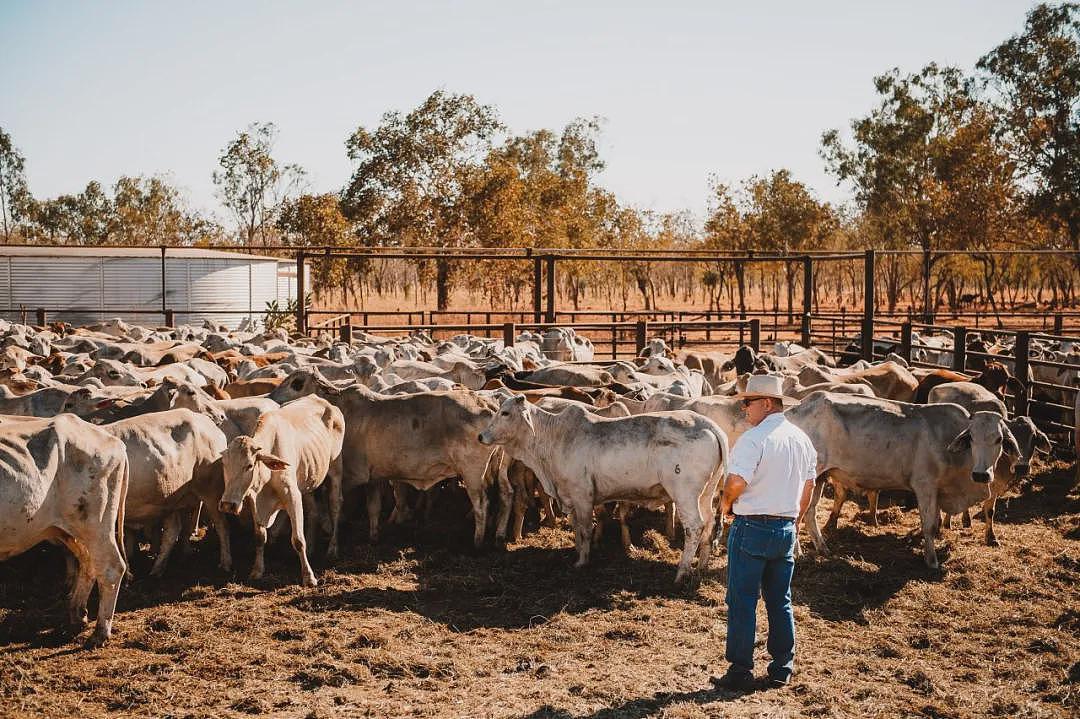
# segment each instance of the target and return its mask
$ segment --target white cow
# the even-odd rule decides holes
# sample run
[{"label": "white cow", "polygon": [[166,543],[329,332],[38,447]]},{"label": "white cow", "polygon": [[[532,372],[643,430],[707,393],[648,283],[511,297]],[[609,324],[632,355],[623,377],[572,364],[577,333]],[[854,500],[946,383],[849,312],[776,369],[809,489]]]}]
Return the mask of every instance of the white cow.
[{"label": "white cow", "polygon": [[260,579],[264,570],[264,550],[267,534],[266,530],[280,510],[285,510],[290,520],[293,546],[300,559],[303,586],[316,586],[317,582],[307,558],[304,516],[304,507],[314,510],[313,492],[329,474],[329,504],[331,535],[327,556],[336,557],[338,517],[341,505],[341,453],[344,434],[344,420],[340,410],[318,396],[306,396],[263,415],[253,436],[240,436],[233,439],[223,455],[224,489],[220,504],[221,512],[239,514],[242,505],[247,505],[253,517],[256,541],[255,559],[251,574],[252,579]]},{"label": "white cow", "polygon": [[592,415],[583,407],[568,407],[556,415],[530,405],[522,395],[505,400],[492,422],[478,437],[483,444],[500,444],[507,455],[522,462],[535,473],[547,493],[556,498],[572,515],[579,568],[588,562],[591,541],[593,509],[597,505],[615,501],[640,502],[673,501],[685,533],[684,548],[675,579],[680,583],[689,575],[694,554],[698,556],[697,573],[703,573],[707,565],[715,516],[714,494],[727,468],[728,442],[722,430],[711,420],[691,412],[656,413],[609,420]]},{"label": "white cow", "polygon": [[67,413],[54,418],[0,424],[0,560],[4,560],[47,540],[64,544],[78,561],[78,572],[69,603],[70,621],[81,626],[86,620],[86,604],[95,581],[99,591],[97,626],[88,643],[99,646],[109,637],[120,583],[127,569],[122,547],[125,497],[128,484],[128,459],[123,444],[108,433]]}]

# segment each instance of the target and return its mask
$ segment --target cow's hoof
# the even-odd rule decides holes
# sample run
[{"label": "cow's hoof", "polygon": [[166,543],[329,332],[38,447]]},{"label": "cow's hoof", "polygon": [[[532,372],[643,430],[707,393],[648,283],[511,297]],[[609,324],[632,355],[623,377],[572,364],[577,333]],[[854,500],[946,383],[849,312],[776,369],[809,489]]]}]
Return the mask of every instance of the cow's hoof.
[{"label": "cow's hoof", "polygon": [[249,580],[255,581],[260,580],[263,576],[263,571],[257,571],[253,570],[249,575]]},{"label": "cow's hoof", "polygon": [[326,555],[326,559],[329,561],[336,561],[339,557],[339,551],[336,546],[332,546],[327,548]]},{"label": "cow's hoof", "polygon": [[996,536],[990,536],[986,538],[986,545],[992,547],[996,547],[1000,546],[1000,543]]},{"label": "cow's hoof", "polygon": [[304,577],[301,584],[305,587],[313,588],[317,586],[318,582],[314,576],[310,576],[308,577]]},{"label": "cow's hoof", "polygon": [[82,609],[83,610],[76,610],[69,614],[68,621],[69,625],[77,631],[81,631],[89,622],[88,616],[86,610]]},{"label": "cow's hoof", "polygon": [[220,562],[218,567],[222,572],[229,573],[233,572],[233,566],[231,562]]},{"label": "cow's hoof", "polygon": [[93,649],[102,647],[108,640],[109,636],[103,632],[96,631],[84,642],[84,647],[88,649]]}]

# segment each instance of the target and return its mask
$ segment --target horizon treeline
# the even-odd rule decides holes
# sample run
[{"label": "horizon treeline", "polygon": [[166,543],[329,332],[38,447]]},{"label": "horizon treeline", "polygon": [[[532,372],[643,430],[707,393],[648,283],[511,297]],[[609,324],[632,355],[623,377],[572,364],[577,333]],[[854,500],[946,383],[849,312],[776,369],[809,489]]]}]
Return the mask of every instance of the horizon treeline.
[{"label": "horizon treeline", "polygon": [[[561,128],[510,135],[495,108],[467,95],[436,91],[412,111],[387,111],[376,127],[358,127],[344,142],[354,172],[339,192],[311,193],[302,167],[274,158],[274,123],[252,123],[224,146],[210,177],[230,221],[226,225],[195,210],[167,175],[123,176],[110,188],[92,179],[81,193],[37,198],[26,181],[26,162],[14,139],[0,126],[0,219],[6,244],[134,245],[369,246],[704,249],[785,253],[871,248],[928,252],[934,274],[929,305],[957,306],[966,294],[996,308],[1026,296],[1058,306],[1077,302],[1079,257],[1003,255],[988,250],[1060,249],[1080,253],[1080,4],[1039,4],[1030,11],[1020,32],[985,52],[971,73],[930,62],[915,74],[893,69],[873,78],[877,102],[847,127],[825,129],[818,150],[829,173],[851,190],[853,200],[839,207],[823,201],[784,167],[731,184],[708,178],[708,216],[700,223],[689,210],[660,213],[624,205],[600,183],[600,118],[582,117]],[[751,271],[727,262],[653,263],[560,261],[558,292],[577,308],[587,296],[604,297],[610,307],[637,302],[652,310],[671,300],[707,302],[710,308],[744,306],[755,286],[763,303],[790,309],[802,272],[790,262]],[[425,299],[433,289],[437,308],[445,310],[455,287],[465,287],[497,304],[517,305],[527,300],[531,267],[480,262],[338,260],[314,262],[315,291],[362,302],[366,293],[401,292]],[[880,293],[885,306],[925,306],[920,259],[888,255],[880,263]],[[854,304],[858,282],[842,264],[816,263],[814,301]],[[966,250],[966,256],[935,254],[944,250]]]}]

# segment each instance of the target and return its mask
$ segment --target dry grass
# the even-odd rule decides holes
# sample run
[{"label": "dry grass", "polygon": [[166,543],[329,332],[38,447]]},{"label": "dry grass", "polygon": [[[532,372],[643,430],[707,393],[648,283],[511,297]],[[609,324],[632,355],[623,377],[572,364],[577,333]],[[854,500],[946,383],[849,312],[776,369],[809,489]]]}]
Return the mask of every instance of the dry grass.
[{"label": "dry grass", "polygon": [[791,687],[739,697],[712,689],[708,678],[724,671],[723,557],[696,593],[672,589],[675,554],[649,518],[638,519],[634,536],[641,548],[624,557],[612,530],[588,570],[571,569],[571,538],[566,530],[541,530],[507,551],[468,552],[469,526],[459,496],[440,495],[440,516],[427,528],[393,530],[374,554],[361,543],[332,569],[321,568],[318,589],[300,589],[296,563],[287,546],[268,553],[268,578],[252,585],[217,573],[210,541],[191,560],[175,562],[163,583],[142,576],[122,592],[114,641],[106,649],[85,651],[54,626],[64,617],[58,596],[63,564],[52,549],[41,549],[0,566],[0,712],[1,716],[294,717],[369,716],[519,717],[899,717],[1076,717],[1080,710],[1080,496],[1063,489],[1073,470],[1060,464],[1042,473],[1028,491],[999,508],[1000,549],[981,545],[981,528],[948,530],[940,544],[945,569],[932,573],[921,563],[916,513],[891,507],[881,528],[863,526],[849,504],[828,558],[810,554],[799,561],[793,588],[799,640],[796,681]]}]

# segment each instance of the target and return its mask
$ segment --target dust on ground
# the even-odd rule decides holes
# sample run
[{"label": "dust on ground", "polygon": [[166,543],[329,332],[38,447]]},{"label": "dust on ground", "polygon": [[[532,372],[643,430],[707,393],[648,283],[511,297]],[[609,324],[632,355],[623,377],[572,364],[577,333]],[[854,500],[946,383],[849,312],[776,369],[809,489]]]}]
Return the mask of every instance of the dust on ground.
[{"label": "dust on ground", "polygon": [[[999,549],[982,545],[982,523],[946,531],[939,544],[943,570],[924,568],[916,511],[889,506],[879,529],[865,525],[865,514],[848,504],[828,557],[809,551],[799,560],[793,588],[798,637],[796,678],[790,687],[741,696],[713,689],[709,677],[722,673],[725,623],[723,555],[697,591],[676,590],[672,584],[677,554],[659,532],[660,518],[639,516],[634,525],[635,549],[625,556],[612,529],[587,569],[572,569],[572,535],[564,528],[536,531],[507,551],[471,552],[467,502],[453,491],[439,494],[437,517],[422,527],[390,528],[376,551],[364,544],[361,524],[349,524],[346,557],[331,568],[316,560],[319,587],[299,588],[297,562],[286,542],[267,553],[268,577],[255,583],[217,571],[214,541],[198,542],[192,558],[175,557],[163,581],[148,578],[146,556],[135,562],[142,574],[122,591],[111,645],[87,651],[63,629],[63,558],[52,548],[40,548],[0,566],[0,716],[99,717],[402,717],[628,718],[633,717],[1074,717],[1080,714],[1080,492],[1067,490],[1074,470],[1060,463],[1041,472],[1023,495],[998,504]],[[758,675],[765,671],[764,608],[759,607]],[[246,573],[250,555],[238,547],[237,564]]]}]

